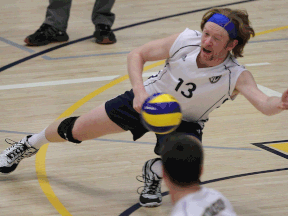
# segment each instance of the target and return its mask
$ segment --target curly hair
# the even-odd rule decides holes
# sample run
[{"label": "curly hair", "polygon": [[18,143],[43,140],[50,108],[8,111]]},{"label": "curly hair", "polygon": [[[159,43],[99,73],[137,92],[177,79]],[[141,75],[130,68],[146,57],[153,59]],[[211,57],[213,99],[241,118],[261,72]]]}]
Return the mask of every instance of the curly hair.
[{"label": "curly hair", "polygon": [[[243,51],[244,47],[252,35],[254,38],[255,34],[254,29],[250,26],[250,22],[248,16],[248,14],[246,10],[235,10],[227,8],[214,8],[212,9],[211,9],[203,15],[202,21],[200,26],[202,31],[204,27],[204,26],[209,19],[216,13],[218,13],[227,16],[234,24],[237,30],[237,35],[238,33],[236,40],[238,40],[238,44],[236,45],[232,51],[233,54],[235,58],[239,57],[243,57]],[[234,40],[235,39],[230,38],[229,42]]]}]

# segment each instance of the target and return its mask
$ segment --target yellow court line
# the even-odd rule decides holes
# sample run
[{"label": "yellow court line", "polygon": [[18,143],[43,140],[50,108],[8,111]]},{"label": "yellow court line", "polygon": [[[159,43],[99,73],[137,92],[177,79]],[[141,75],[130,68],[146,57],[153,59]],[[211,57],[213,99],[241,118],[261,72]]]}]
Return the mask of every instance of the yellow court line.
[{"label": "yellow court line", "polygon": [[286,142],[282,142],[284,143],[279,143],[269,144],[268,146],[275,148],[278,150],[280,150],[286,153],[288,153],[288,143]]},{"label": "yellow court line", "polygon": [[[55,194],[48,180],[47,175],[45,168],[45,163],[46,153],[48,148],[48,144],[44,144],[36,155],[36,159],[35,164],[37,177],[41,188],[46,196],[50,202],[59,213],[63,216],[73,216],[69,212],[60,201]],[[94,91],[78,101],[61,114],[57,119],[67,117],[71,115],[75,111],[84,104],[99,94],[119,83],[128,79],[130,77],[127,75],[125,75],[105,85]],[[272,29],[265,31],[260,32],[255,34],[257,36],[281,30],[287,29],[288,26],[281,27]],[[144,71],[148,70],[161,65],[165,63],[165,60],[162,60],[151,65],[144,67]]]},{"label": "yellow court line", "polygon": [[[115,85],[129,78],[128,74],[123,76],[103,86],[98,89],[97,89],[88,95],[81,99],[70,107],[63,113],[57,118],[57,119],[69,116],[76,110],[82,106],[84,104],[99,94],[110,88]],[[148,66],[144,67],[143,71],[146,71],[153,68],[157,66],[159,66],[165,63],[165,59],[161,61],[157,62]]]},{"label": "yellow court line", "polygon": [[269,33],[282,30],[287,29],[288,29],[288,26],[282,26],[284,27],[280,27],[268,30],[260,32],[255,34],[255,36],[257,36]]}]

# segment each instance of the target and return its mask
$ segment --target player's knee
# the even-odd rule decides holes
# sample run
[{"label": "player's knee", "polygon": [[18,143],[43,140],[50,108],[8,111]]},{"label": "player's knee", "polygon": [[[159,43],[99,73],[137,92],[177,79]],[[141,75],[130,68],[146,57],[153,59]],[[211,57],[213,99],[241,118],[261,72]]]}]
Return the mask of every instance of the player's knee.
[{"label": "player's knee", "polygon": [[78,144],[82,142],[74,138],[72,132],[75,122],[79,116],[76,117],[70,117],[65,119],[59,124],[58,128],[57,132],[58,131],[59,136],[66,140],[70,142],[76,143]]}]

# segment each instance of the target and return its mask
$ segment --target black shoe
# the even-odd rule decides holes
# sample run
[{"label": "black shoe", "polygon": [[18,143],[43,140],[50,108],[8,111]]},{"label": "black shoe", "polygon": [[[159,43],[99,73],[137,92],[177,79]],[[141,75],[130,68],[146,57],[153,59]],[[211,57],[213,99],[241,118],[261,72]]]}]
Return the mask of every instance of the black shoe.
[{"label": "black shoe", "polygon": [[24,41],[27,45],[34,46],[39,46],[46,45],[52,42],[61,42],[68,41],[69,39],[69,37],[67,33],[63,31],[61,31],[48,24],[43,23],[40,27],[34,34],[28,36]]},{"label": "black shoe", "polygon": [[101,44],[113,44],[117,42],[115,35],[111,29],[110,26],[103,24],[97,24],[96,26],[96,30],[93,35],[96,39],[96,43]]}]

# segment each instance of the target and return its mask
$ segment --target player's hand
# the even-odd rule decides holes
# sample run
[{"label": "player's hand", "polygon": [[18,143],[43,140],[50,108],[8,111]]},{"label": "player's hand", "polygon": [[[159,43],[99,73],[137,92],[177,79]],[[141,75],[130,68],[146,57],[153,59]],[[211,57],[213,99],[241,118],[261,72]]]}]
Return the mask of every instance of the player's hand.
[{"label": "player's hand", "polygon": [[145,101],[150,95],[144,90],[138,92],[136,92],[138,91],[134,92],[134,97],[135,95],[133,102],[133,107],[139,114],[141,111],[142,106]]},{"label": "player's hand", "polygon": [[284,110],[288,110],[288,88],[283,94],[281,98],[281,103],[279,107],[279,108]]}]

